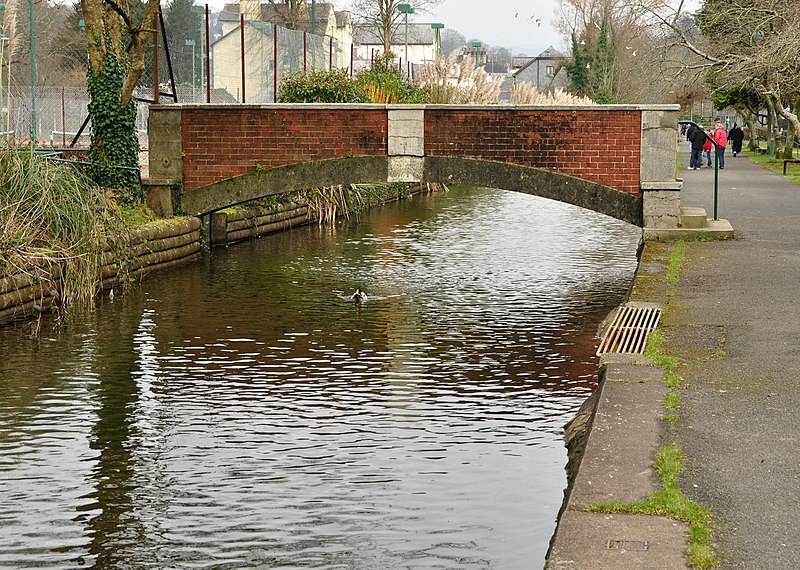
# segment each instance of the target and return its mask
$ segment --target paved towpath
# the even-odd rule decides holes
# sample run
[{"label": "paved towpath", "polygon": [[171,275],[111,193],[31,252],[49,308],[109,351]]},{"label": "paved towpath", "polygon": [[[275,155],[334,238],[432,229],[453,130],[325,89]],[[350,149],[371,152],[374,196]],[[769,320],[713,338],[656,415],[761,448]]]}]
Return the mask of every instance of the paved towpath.
[{"label": "paved towpath", "polygon": [[[800,319],[800,187],[778,174],[774,174],[745,159],[727,156],[726,168],[719,173],[719,217],[731,221],[738,238],[727,242],[688,242],[679,284],[663,327],[668,339],[665,352],[679,355],[685,364],[678,370],[686,382],[677,434],[686,456],[687,469],[681,481],[687,494],[709,506],[715,514],[714,537],[722,568],[749,569],[800,569]],[[713,169],[684,172],[683,200],[691,206],[704,206],[711,217],[713,209]]]}]

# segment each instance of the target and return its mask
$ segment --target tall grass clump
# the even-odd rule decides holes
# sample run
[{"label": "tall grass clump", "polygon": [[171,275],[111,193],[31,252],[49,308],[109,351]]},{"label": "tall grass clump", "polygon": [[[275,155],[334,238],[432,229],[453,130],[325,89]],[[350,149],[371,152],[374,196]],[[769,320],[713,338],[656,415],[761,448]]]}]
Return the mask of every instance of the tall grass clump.
[{"label": "tall grass clump", "polygon": [[511,91],[511,103],[517,105],[558,105],[583,106],[596,105],[594,101],[587,97],[570,94],[558,88],[548,91],[540,91],[532,84],[523,82],[513,83]]},{"label": "tall grass clump", "polygon": [[395,55],[391,53],[386,53],[375,58],[370,68],[358,72],[353,81],[372,103],[387,104],[418,104],[430,102],[427,90],[411,81],[395,63]]},{"label": "tall grass clump", "polygon": [[35,267],[62,266],[61,270],[50,276],[36,273],[36,278],[43,281],[52,281],[58,290],[61,304],[89,305],[93,302],[100,271],[100,260],[103,249],[103,233],[113,221],[108,200],[97,185],[70,166],[49,162],[32,155],[28,152],[6,148],[0,150],[0,277],[18,273],[35,274]]},{"label": "tall grass clump", "polygon": [[420,85],[428,91],[430,103],[475,104],[498,104],[501,88],[501,81],[493,80],[482,68],[476,67],[473,58],[467,56],[457,63],[458,52],[454,50],[447,58],[439,57],[431,64],[424,67],[419,78]]}]

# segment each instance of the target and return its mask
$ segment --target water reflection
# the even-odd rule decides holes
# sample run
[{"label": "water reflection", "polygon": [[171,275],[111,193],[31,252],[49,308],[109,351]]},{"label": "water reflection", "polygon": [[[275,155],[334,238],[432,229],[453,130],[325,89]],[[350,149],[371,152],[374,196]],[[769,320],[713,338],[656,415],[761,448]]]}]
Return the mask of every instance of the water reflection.
[{"label": "water reflection", "polygon": [[[540,566],[562,497],[565,457],[560,429],[594,386],[594,332],[599,321],[623,297],[635,265],[638,230],[591,213],[539,199],[499,191],[458,189],[443,195],[400,203],[329,231],[311,227],[216,252],[206,263],[151,278],[120,300],[101,306],[92,317],[66,319],[57,340],[29,346],[19,331],[0,329],[0,401],[9,404],[0,410],[0,547],[14,566],[78,564],[120,568],[207,567],[386,568],[528,568]],[[359,307],[341,299],[362,284],[372,297]]]}]

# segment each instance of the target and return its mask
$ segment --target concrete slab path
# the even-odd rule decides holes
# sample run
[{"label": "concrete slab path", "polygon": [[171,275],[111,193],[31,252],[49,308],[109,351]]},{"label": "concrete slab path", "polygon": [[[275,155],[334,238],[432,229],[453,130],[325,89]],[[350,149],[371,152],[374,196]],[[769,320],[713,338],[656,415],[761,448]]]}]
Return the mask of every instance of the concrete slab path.
[{"label": "concrete slab path", "polygon": [[[718,216],[731,221],[738,238],[726,241],[687,241],[678,284],[668,284],[665,275],[672,244],[648,244],[631,293],[631,300],[658,303],[665,309],[659,327],[663,333],[662,352],[679,358],[677,372],[684,381],[678,420],[671,428],[664,419],[663,395],[666,390],[659,369],[635,363],[608,363],[578,470],[551,547],[547,569],[685,569],[686,524],[665,518],[639,515],[611,515],[586,511],[589,503],[613,501],[631,502],[647,496],[661,484],[652,468],[658,447],[668,440],[677,440],[684,452],[686,468],[680,482],[685,494],[713,510],[713,541],[722,569],[800,570],[800,436],[796,422],[800,401],[800,186],[741,157],[728,157],[725,169],[719,172]],[[713,169],[684,172],[683,200],[687,205],[704,207],[710,216],[714,207]]]},{"label": "concrete slab path", "polygon": [[[709,506],[715,514],[713,534],[722,569],[800,569],[800,435],[796,421],[800,405],[800,186],[743,158],[727,156],[725,169],[719,172],[718,214],[732,223],[738,238],[728,242],[688,242],[676,295],[671,298],[663,329],[667,338],[664,352],[677,355],[683,363],[677,371],[686,380],[676,435],[685,452],[687,469],[681,483],[687,495]],[[713,211],[713,169],[684,172],[684,202]]]}]

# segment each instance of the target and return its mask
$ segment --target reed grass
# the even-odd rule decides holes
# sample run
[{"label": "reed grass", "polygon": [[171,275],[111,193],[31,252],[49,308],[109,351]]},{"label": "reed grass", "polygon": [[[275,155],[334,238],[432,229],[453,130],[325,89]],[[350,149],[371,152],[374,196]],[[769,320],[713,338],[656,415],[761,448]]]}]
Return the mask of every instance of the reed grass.
[{"label": "reed grass", "polygon": [[51,163],[27,152],[9,148],[0,149],[0,277],[17,273],[27,273],[42,278],[39,268],[61,264],[62,268],[53,278],[62,305],[92,305],[99,279],[101,254],[103,250],[103,236],[112,224],[118,232],[121,226],[113,217],[111,204],[98,186],[69,165]]}]

